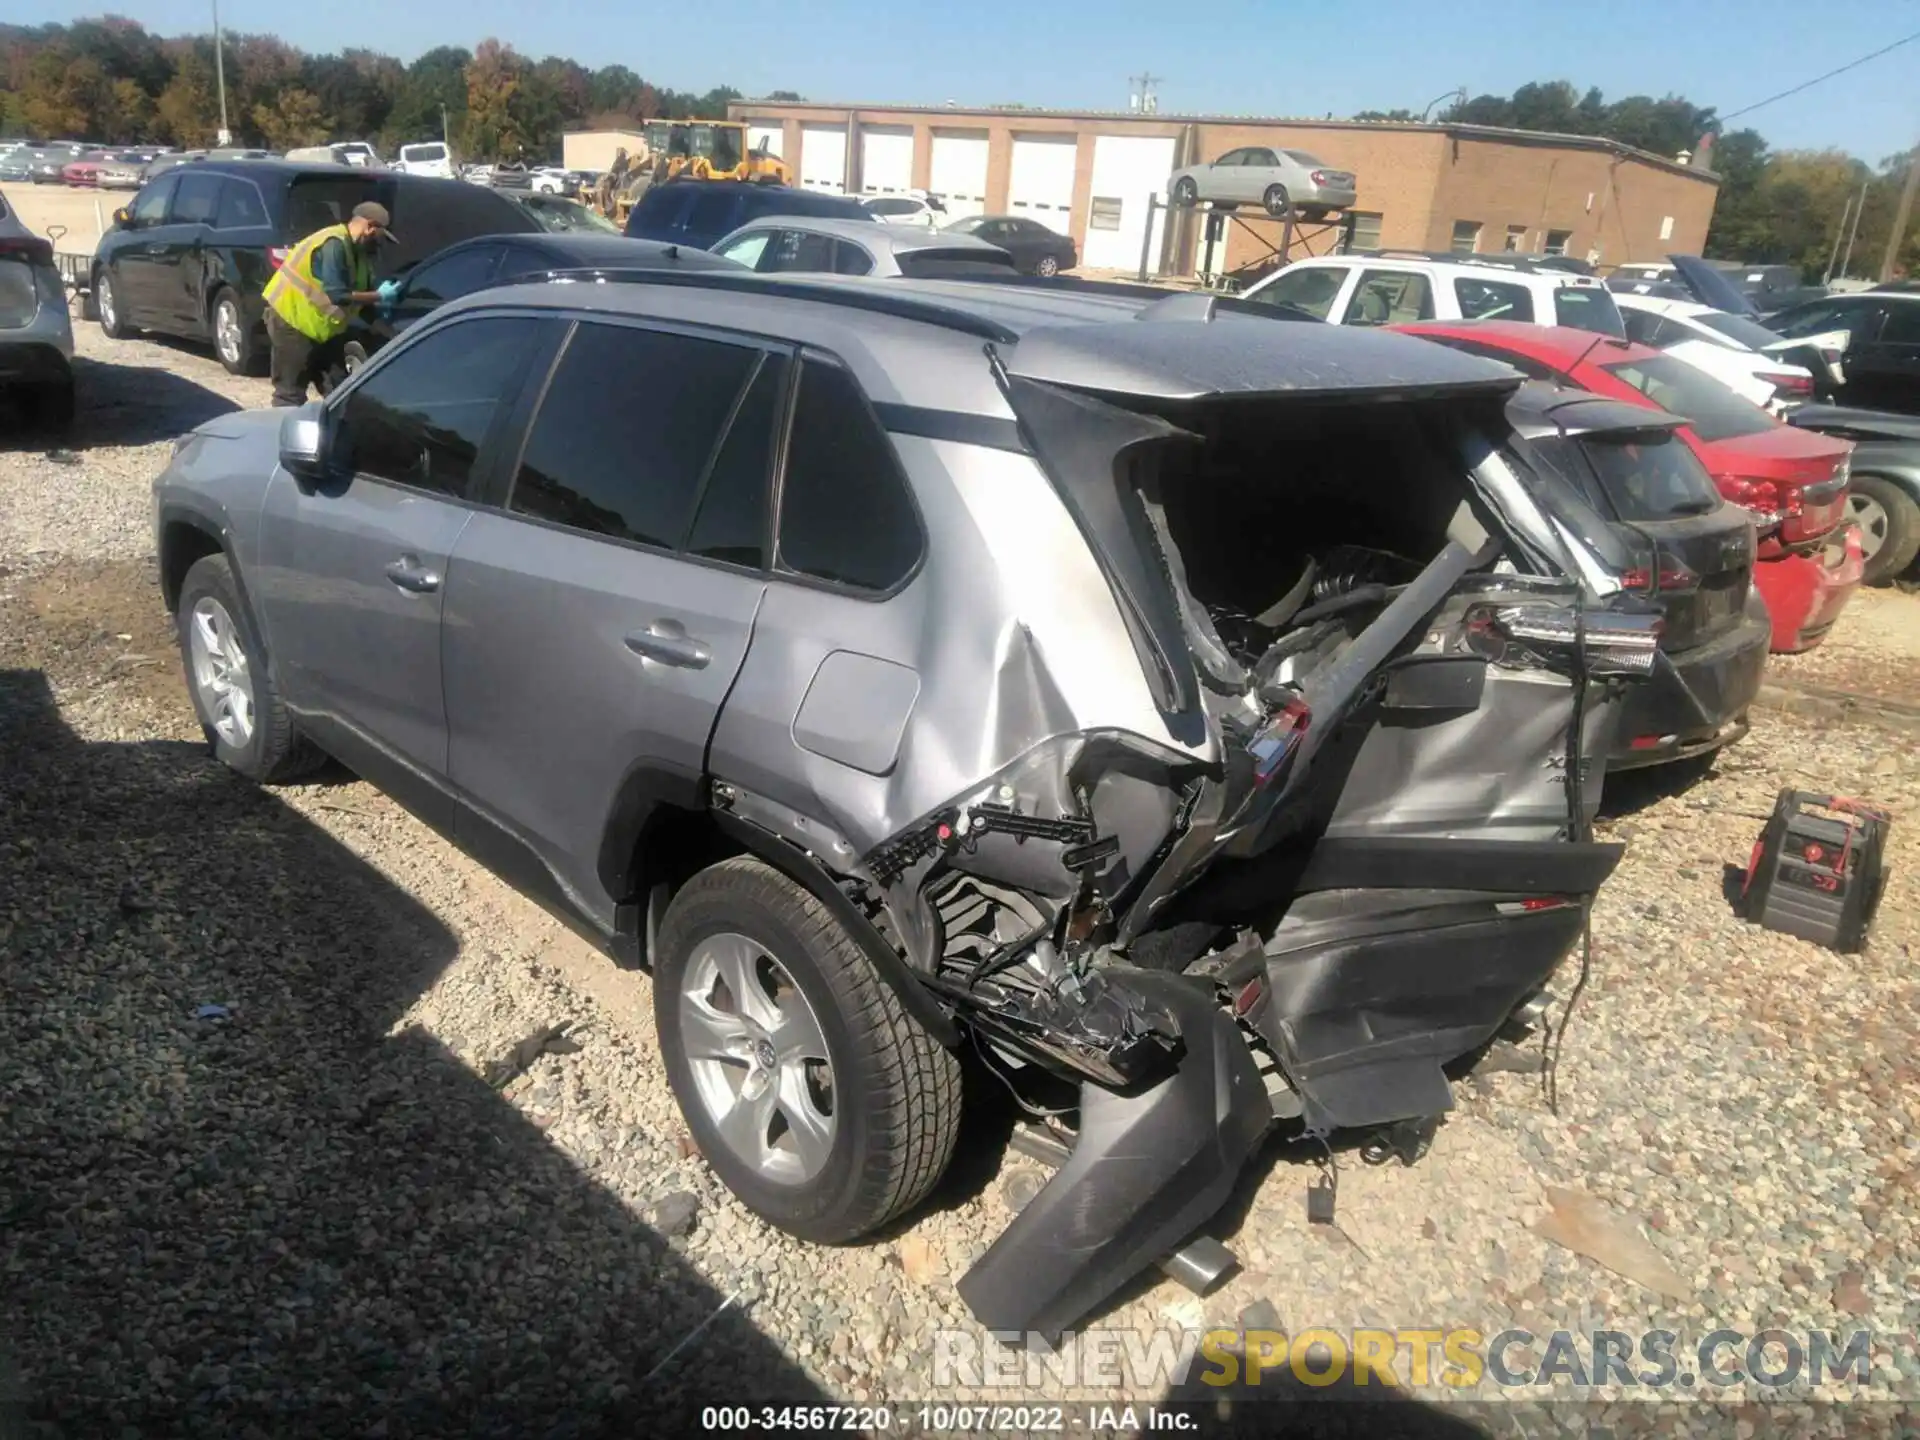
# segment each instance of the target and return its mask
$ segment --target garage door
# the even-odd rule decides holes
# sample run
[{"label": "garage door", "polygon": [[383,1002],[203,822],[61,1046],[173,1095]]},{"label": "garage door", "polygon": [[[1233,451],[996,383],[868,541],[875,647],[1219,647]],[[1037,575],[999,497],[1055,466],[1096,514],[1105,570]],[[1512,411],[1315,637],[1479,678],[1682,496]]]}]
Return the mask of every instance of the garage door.
[{"label": "garage door", "polygon": [[861,167],[859,181],[863,194],[895,194],[907,192],[912,186],[913,132],[909,127],[873,127],[863,127],[861,134]]},{"label": "garage door", "polygon": [[[1104,135],[1096,136],[1089,207],[1081,262],[1089,267],[1134,269],[1139,264],[1149,218],[1148,197],[1163,192],[1174,163],[1176,142],[1173,138]],[[1156,223],[1149,258],[1149,268],[1157,268],[1165,227]]]},{"label": "garage door", "polygon": [[777,123],[769,125],[754,124],[750,122],[747,128],[749,150],[758,150],[764,147],[768,153],[776,157],[781,157],[784,138],[784,126]]},{"label": "garage door", "polygon": [[936,132],[932,140],[929,190],[943,200],[949,218],[956,219],[985,213],[989,142],[985,132]]},{"label": "garage door", "polygon": [[807,124],[802,126],[800,169],[800,183],[805,188],[837,193],[844,193],[846,161],[846,130],[844,126]]},{"label": "garage door", "polygon": [[1034,219],[1061,233],[1069,233],[1075,168],[1078,146],[1076,137],[1056,137],[1016,136],[1013,140],[1008,202],[1009,213]]}]

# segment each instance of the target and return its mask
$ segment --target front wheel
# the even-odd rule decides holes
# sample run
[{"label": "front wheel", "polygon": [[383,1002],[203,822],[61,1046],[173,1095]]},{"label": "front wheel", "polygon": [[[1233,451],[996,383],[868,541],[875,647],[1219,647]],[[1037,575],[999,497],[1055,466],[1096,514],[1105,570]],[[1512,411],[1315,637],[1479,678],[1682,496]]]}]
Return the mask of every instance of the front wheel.
[{"label": "front wheel", "polygon": [[111,271],[103,266],[95,275],[93,283],[93,296],[102,332],[108,339],[125,338],[127,331],[114,278]]},{"label": "front wheel", "polygon": [[248,322],[237,296],[232,290],[223,288],[216,297],[211,314],[211,322],[215,351],[223,366],[232,374],[245,376],[255,374],[258,362],[258,348],[252,327]]},{"label": "front wheel", "polygon": [[225,554],[212,554],[194,563],[183,580],[175,610],[176,629],[190,694],[203,730],[216,758],[246,777],[266,784],[292,780],[318,767],[325,757],[296,734],[264,659],[263,652]]},{"label": "front wheel", "polygon": [[818,1243],[842,1243],[864,1236],[920,1202],[945,1171],[959,1130],[961,1090],[960,1064],[909,1014],[857,942],[814,895],[758,859],[738,856],[705,870],[678,891],[662,920],[653,980],[655,1017],[669,1080],[696,1144],[719,1177],[749,1208],[788,1233]]},{"label": "front wheel", "polygon": [[1890,480],[1871,474],[1852,475],[1848,503],[1849,518],[1861,527],[1865,561],[1863,582],[1871,586],[1887,583],[1906,571],[1920,552],[1920,507],[1909,493]]}]

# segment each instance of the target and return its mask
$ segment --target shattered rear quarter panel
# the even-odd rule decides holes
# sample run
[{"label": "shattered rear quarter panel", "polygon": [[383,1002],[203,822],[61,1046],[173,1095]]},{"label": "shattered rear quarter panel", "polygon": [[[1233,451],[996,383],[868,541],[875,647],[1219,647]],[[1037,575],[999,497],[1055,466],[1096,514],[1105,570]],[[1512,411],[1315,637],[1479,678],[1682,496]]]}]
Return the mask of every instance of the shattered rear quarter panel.
[{"label": "shattered rear quarter panel", "polygon": [[[860,855],[920,819],[973,792],[1042,743],[1091,731],[1118,732],[1180,757],[1211,764],[1219,755],[1211,733],[1191,744],[1178,740],[1154,703],[1117,604],[1073,521],[1031,456],[952,442],[897,435],[892,440],[909,477],[928,537],[925,562],[904,588],[884,599],[778,579],[772,583],[739,678],[715,728],[709,766],[713,775],[831,825]],[[819,669],[838,651],[869,657],[915,671],[919,682],[891,770],[877,776],[809,750],[795,736],[796,721]],[[898,690],[841,698],[847,707],[873,706],[872,729],[898,726]]]}]

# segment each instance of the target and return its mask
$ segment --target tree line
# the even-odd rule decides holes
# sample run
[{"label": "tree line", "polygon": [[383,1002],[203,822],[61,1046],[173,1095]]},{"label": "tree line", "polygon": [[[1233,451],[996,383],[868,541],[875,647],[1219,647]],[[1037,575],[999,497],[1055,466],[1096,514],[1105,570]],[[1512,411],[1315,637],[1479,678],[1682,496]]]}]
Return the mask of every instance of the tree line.
[{"label": "tree line", "polygon": [[[232,143],[279,149],[350,139],[376,142],[382,150],[446,135],[465,159],[540,162],[559,158],[561,134],[568,128],[630,125],[656,117],[723,117],[739,91],[723,86],[698,94],[655,86],[622,64],[589,69],[566,57],[529,58],[491,38],[472,49],[440,46],[408,64],[366,48],[312,56],[271,35],[225,33],[220,51]],[[84,139],[107,144],[163,143],[190,149],[213,147],[221,123],[213,36],[159,37],[129,18],[112,17],[33,27],[0,24],[0,137]],[[798,99],[790,91],[769,98]]]},{"label": "tree line", "polygon": [[[1697,154],[1704,137],[1711,137],[1707,164],[1722,180],[1705,251],[1709,257],[1797,265],[1808,280],[1823,278],[1838,246],[1843,255],[1852,235],[1851,274],[1876,277],[1913,152],[1897,152],[1871,163],[1838,150],[1772,150],[1762,134],[1750,128],[1726,130],[1713,107],[1695,105],[1683,97],[1630,96],[1609,103],[1598,88],[1581,92],[1565,80],[1525,84],[1508,96],[1462,94],[1435,117],[1441,121],[1603,137],[1668,157]],[[1920,258],[1920,226],[1908,233],[1899,258],[1910,274]],[[1409,110],[1364,112],[1355,118],[1406,120],[1419,118]],[[1851,204],[1859,213],[1857,230],[1848,214]]]}]

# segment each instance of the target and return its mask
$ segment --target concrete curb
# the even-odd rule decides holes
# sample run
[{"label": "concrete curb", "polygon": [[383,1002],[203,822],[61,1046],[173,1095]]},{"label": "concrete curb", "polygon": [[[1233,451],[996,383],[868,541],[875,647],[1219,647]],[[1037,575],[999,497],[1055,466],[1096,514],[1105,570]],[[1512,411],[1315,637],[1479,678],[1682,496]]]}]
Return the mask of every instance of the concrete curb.
[{"label": "concrete curb", "polygon": [[1864,722],[1898,732],[1920,735],[1920,707],[1855,692],[1763,682],[1755,699],[1756,706],[1805,717]]}]

